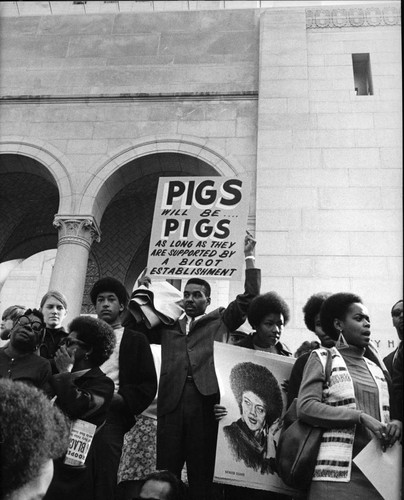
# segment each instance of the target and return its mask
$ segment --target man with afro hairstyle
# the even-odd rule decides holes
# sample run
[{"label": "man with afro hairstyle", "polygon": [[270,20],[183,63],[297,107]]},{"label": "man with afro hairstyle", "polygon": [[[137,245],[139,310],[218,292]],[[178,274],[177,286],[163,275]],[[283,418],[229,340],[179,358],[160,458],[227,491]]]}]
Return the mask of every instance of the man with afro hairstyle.
[{"label": "man with afro hairstyle", "polygon": [[143,333],[132,330],[121,325],[121,314],[126,308],[128,301],[128,294],[123,284],[113,277],[105,277],[96,282],[90,292],[90,296],[98,317],[108,323],[114,330],[116,337],[116,346],[110,358],[99,367],[114,381],[115,387],[114,394],[101,437],[98,442],[97,465],[98,473],[102,479],[97,485],[96,500],[112,500],[118,496],[117,487],[117,474],[123,445],[124,435],[136,422],[136,416],[143,412],[153,400],[157,390],[157,378],[152,354],[148,340]]}]

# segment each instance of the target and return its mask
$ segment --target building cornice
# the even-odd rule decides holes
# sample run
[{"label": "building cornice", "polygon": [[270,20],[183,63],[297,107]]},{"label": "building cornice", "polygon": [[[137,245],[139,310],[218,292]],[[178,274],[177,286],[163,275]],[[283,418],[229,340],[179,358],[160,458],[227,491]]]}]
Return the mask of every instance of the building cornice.
[{"label": "building cornice", "polygon": [[105,103],[112,102],[116,103],[127,102],[140,102],[138,101],[155,102],[184,101],[212,101],[233,100],[237,101],[242,100],[258,100],[258,91],[244,91],[242,92],[205,92],[175,93],[158,93],[154,94],[148,93],[104,94],[70,95],[27,95],[5,96],[0,96],[0,104],[34,104],[43,103],[47,104],[74,103],[94,103],[101,102]]}]

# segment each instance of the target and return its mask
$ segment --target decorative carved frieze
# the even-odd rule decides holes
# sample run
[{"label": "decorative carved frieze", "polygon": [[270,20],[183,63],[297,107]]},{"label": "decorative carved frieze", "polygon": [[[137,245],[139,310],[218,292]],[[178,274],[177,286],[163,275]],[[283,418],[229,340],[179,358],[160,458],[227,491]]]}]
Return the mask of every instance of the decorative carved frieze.
[{"label": "decorative carved frieze", "polygon": [[364,27],[391,26],[401,25],[401,15],[400,8],[392,5],[387,5],[383,6],[377,5],[378,6],[360,7],[356,6],[345,8],[332,8],[310,9],[306,9],[306,29],[338,28],[355,27],[355,28]]},{"label": "decorative carved frieze", "polygon": [[53,224],[58,230],[59,235],[58,246],[65,244],[77,244],[83,246],[89,250],[93,241],[100,242],[100,230],[97,225],[93,216],[84,216],[56,215],[54,219]]}]

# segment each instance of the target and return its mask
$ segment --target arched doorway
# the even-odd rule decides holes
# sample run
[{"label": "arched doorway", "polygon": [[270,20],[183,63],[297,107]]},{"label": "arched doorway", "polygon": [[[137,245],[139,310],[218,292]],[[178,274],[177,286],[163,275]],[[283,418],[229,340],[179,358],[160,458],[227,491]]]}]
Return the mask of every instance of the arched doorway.
[{"label": "arched doorway", "polygon": [[[108,203],[102,217],[100,225],[101,231],[101,242],[93,244],[90,254],[82,307],[82,312],[94,312],[89,299],[89,292],[94,282],[99,278],[105,276],[113,276],[123,282],[128,290],[132,290],[136,280],[146,265],[158,181],[161,176],[175,177],[188,176],[218,176],[219,174],[213,167],[201,159],[186,154],[161,152],[140,157],[128,162],[113,173],[108,179],[108,185],[120,186]],[[101,189],[96,201],[100,206],[104,204],[103,196],[108,196],[109,192]]]},{"label": "arched doorway", "polygon": [[[0,264],[8,272],[4,272],[0,284],[0,293],[9,273],[17,266],[33,255],[56,248],[58,239],[57,229],[52,224],[55,213],[57,213],[60,199],[58,185],[50,172],[44,165],[34,158],[20,154],[5,153],[0,155],[0,183],[1,187],[0,204]],[[8,290],[7,297],[7,302],[2,300],[1,310],[13,303],[27,302],[32,306],[37,304],[37,295],[32,279],[26,279],[26,286],[21,286],[21,280],[16,283],[12,291]]]}]

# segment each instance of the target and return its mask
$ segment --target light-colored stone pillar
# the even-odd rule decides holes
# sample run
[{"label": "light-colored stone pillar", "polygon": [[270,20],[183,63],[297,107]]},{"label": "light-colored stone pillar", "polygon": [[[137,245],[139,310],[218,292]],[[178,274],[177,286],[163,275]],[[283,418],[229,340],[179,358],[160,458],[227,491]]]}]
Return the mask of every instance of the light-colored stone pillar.
[{"label": "light-colored stone pillar", "polygon": [[85,282],[89,253],[92,242],[100,240],[100,231],[93,216],[56,215],[53,224],[59,230],[59,237],[57,253],[51,278],[49,288],[53,290],[59,290],[66,296],[68,303],[68,313],[65,322],[66,326],[69,321],[80,314]]}]

